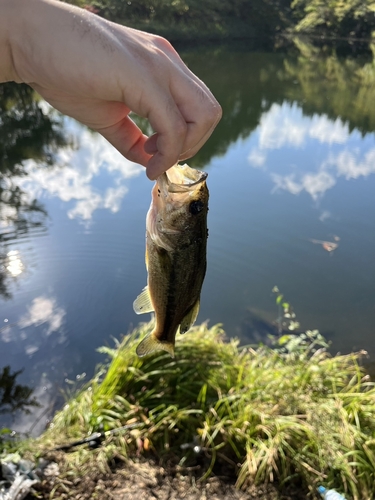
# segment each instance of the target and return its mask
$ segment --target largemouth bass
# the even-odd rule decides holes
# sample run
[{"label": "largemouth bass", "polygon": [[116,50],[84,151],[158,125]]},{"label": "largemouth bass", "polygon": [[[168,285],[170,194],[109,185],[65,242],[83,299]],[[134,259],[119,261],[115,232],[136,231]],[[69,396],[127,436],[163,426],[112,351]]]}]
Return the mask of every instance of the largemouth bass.
[{"label": "largemouth bass", "polygon": [[174,358],[175,335],[178,331],[182,334],[189,330],[195,321],[199,311],[201,290],[206,270],[207,218],[209,193],[206,184],[207,173],[192,169],[187,164],[174,166],[158,178],[152,190],[152,201],[146,220],[146,266],[148,273],[148,284],[133,304],[135,313],[140,314],[154,311],[156,322],[154,329],[137,347],[137,355],[141,357],[158,350],[165,350]]}]

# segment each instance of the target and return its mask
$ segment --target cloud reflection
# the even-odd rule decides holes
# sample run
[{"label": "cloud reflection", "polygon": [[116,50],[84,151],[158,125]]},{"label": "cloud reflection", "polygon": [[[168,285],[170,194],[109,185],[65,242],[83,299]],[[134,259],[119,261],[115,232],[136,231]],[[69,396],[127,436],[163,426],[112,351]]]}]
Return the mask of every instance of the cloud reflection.
[{"label": "cloud reflection", "polygon": [[[64,317],[66,313],[64,309],[56,305],[55,299],[41,296],[34,299],[28,309],[28,312],[19,320],[18,324],[21,328],[25,328],[29,326],[39,326],[43,324],[47,325],[46,335],[48,336],[52,333],[59,330],[62,326]],[[30,351],[31,346],[28,346]]]},{"label": "cloud reflection", "polygon": [[314,174],[309,173],[302,176],[299,180],[295,181],[295,174],[283,176],[276,174],[271,174],[271,178],[275,184],[275,190],[282,189],[287,191],[295,195],[304,190],[311,195],[311,196],[315,201],[322,196],[325,192],[336,184],[335,178],[327,172],[323,171],[320,171]]},{"label": "cloud reflection", "polygon": [[260,168],[264,166],[267,157],[265,152],[257,148],[253,148],[249,154],[248,156],[248,160],[250,164],[254,167],[258,167]]},{"label": "cloud reflection", "polygon": [[356,179],[361,176],[365,177],[375,172],[375,147],[367,152],[362,160],[355,158],[358,156],[358,152],[352,152],[345,150],[329,160],[326,165],[327,168],[332,168],[336,169],[337,175],[345,177],[345,179]]},{"label": "cloud reflection", "polygon": [[30,199],[40,198],[44,195],[55,197],[67,203],[74,203],[73,207],[67,209],[67,216],[72,219],[77,218],[87,221],[91,219],[95,211],[99,209],[107,209],[116,213],[120,208],[122,200],[128,190],[123,181],[139,175],[143,171],[143,167],[127,160],[100,135],[90,131],[70,118],[65,118],[66,129],[78,142],[78,148],[64,148],[57,154],[55,167],[49,168],[41,168],[33,159],[23,163],[28,175],[17,179],[18,185],[27,192]]},{"label": "cloud reflection", "polygon": [[[350,133],[348,126],[339,119],[331,120],[325,115],[304,116],[302,109],[295,104],[291,105],[285,103],[281,105],[273,104],[268,112],[264,113],[261,119],[260,124],[254,136],[257,142],[252,148],[248,156],[248,162],[255,168],[261,168],[268,171],[274,185],[273,191],[284,190],[296,196],[305,190],[314,200],[318,200],[330,189],[336,185],[338,177],[343,177],[348,180],[375,173],[375,148],[371,148],[365,153],[361,153],[358,142],[359,136],[354,132]],[[309,148],[314,147],[314,143],[325,146],[326,150],[325,157],[314,165],[315,155],[309,155]],[[275,151],[282,149],[296,150],[296,162],[290,162],[293,158],[292,153],[288,152],[288,162],[280,162],[280,156],[274,161]],[[302,166],[297,151],[302,149],[306,148],[305,156],[306,161]],[[320,151],[324,153],[324,149],[320,147]]]},{"label": "cloud reflection", "polygon": [[309,138],[315,139],[322,143],[331,144],[333,143],[344,144],[350,135],[348,126],[338,119],[334,122],[324,115],[315,115],[311,118],[303,115],[303,111],[295,104],[291,105],[284,103],[281,105],[277,104],[273,104],[268,112],[262,115],[259,128],[259,149],[279,149],[288,146],[296,148],[304,146],[306,142]]}]

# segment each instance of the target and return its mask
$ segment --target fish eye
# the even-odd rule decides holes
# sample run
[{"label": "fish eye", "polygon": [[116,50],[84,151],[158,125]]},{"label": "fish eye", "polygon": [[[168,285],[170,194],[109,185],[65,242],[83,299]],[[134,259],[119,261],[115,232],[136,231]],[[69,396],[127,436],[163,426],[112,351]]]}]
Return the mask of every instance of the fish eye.
[{"label": "fish eye", "polygon": [[196,215],[200,212],[201,212],[204,207],[204,203],[202,201],[198,200],[194,201],[192,201],[189,206],[189,210],[192,215]]}]

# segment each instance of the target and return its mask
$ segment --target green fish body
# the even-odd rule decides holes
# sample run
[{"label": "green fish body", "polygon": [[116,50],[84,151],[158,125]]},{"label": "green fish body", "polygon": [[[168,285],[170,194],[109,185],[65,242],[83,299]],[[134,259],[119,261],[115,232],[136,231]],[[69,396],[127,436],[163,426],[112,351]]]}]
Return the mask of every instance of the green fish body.
[{"label": "green fish body", "polygon": [[139,314],[155,311],[155,329],[138,345],[136,353],[141,357],[158,350],[165,350],[174,356],[175,337],[177,332],[184,333],[194,324],[199,311],[201,290],[206,270],[207,220],[209,194],[206,184],[207,174],[184,165],[176,165],[158,178],[152,190],[152,202],[146,218],[146,265],[148,273],[148,282],[146,287],[133,304],[135,312]]}]

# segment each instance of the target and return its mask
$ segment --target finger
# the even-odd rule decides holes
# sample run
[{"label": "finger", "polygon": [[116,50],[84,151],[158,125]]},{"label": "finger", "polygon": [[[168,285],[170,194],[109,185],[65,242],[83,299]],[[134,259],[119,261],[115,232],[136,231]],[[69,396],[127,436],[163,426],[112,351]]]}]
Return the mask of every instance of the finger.
[{"label": "finger", "polygon": [[149,152],[154,152],[153,156],[148,161],[146,173],[150,179],[155,179],[172,166],[176,164],[185,146],[185,140],[188,127],[186,122],[172,98],[169,96],[160,97],[153,102],[154,107],[150,112],[148,116],[149,122],[156,133],[147,143],[146,150]]},{"label": "finger", "polygon": [[222,110],[219,104],[206,86],[202,87],[198,82],[185,79],[177,85],[176,84],[171,87],[172,96],[175,100],[179,110],[187,125],[187,131],[183,148],[180,154],[180,159],[186,159],[194,155],[203,145],[209,138],[222,116]]},{"label": "finger", "polygon": [[[209,129],[207,131],[195,145],[189,148],[184,150],[180,155],[179,160],[185,160],[195,155],[201,148],[209,138],[212,134],[217,125],[221,118],[221,112],[218,114],[216,119]],[[187,137],[188,135],[187,143],[191,136],[191,140],[194,144],[195,139],[193,138],[197,136],[196,130],[192,130],[197,124],[189,124],[188,128],[188,132]],[[199,131],[198,134],[199,137]]]},{"label": "finger", "polygon": [[[209,138],[213,131],[216,126],[217,122],[215,122],[212,126],[194,147],[188,149],[182,152],[179,157],[179,161],[185,160],[194,156],[197,152]],[[146,141],[144,145],[145,152],[150,155],[155,155],[158,151],[157,141],[158,141],[159,134],[156,133],[149,137]],[[196,124],[191,124],[187,123],[188,130],[187,135],[189,135],[190,128]]]},{"label": "finger", "polygon": [[124,156],[131,161],[138,163],[144,166],[147,165],[152,155],[147,154],[144,147],[147,137],[131,119],[126,115],[120,122],[105,128],[97,129],[98,132],[104,137]]},{"label": "finger", "polygon": [[158,134],[154,134],[150,136],[145,143],[144,148],[146,152],[147,153],[151,155],[152,155],[158,152],[157,145]]},{"label": "finger", "polygon": [[[205,143],[212,133],[217,124],[220,119],[218,115],[217,119],[203,136],[194,147],[186,149],[181,152],[179,159],[182,160],[192,157],[201,147]],[[150,136],[146,141],[144,147],[147,154],[153,155],[158,152],[157,142],[159,134],[156,133]],[[187,137],[189,137],[191,127],[195,127],[197,123],[187,123],[188,130],[187,133]],[[193,130],[192,135],[196,134]],[[188,139],[185,139],[185,142],[188,142]]]}]

